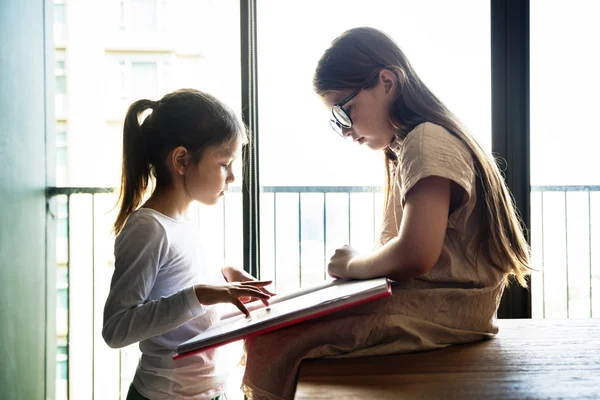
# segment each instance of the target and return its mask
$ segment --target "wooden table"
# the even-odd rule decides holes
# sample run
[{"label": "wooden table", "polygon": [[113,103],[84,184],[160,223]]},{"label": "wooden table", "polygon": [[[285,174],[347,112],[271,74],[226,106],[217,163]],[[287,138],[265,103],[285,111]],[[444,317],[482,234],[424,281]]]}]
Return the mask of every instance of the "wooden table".
[{"label": "wooden table", "polygon": [[600,319],[581,320],[499,320],[500,332],[496,338],[478,343],[456,346],[435,351],[400,355],[346,359],[329,359],[307,360],[301,364],[295,399],[413,399],[417,398],[450,399],[600,399]]}]

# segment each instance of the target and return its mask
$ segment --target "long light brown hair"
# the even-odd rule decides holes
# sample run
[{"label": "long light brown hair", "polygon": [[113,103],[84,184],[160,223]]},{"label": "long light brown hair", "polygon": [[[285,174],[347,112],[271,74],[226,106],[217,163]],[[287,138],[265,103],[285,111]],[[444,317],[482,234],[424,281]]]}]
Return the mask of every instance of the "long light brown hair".
[{"label": "long light brown hair", "polygon": [[[116,234],[120,233],[129,217],[141,204],[150,182],[154,180],[157,186],[170,184],[170,177],[166,165],[166,159],[169,152],[179,146],[183,146],[192,154],[192,162],[198,163],[205,149],[211,146],[227,144],[239,137],[242,142],[246,142],[246,131],[242,122],[230,108],[210,94],[194,89],[181,89],[166,95],[158,101],[144,99],[136,101],[129,107],[124,121],[122,170],[121,185],[118,203],[120,207],[113,229]],[[140,125],[139,115],[149,109],[153,110]]]},{"label": "long light brown hair", "polygon": [[[529,270],[529,246],[524,234],[524,227],[513,203],[513,199],[493,157],[487,153],[459,121],[419,78],[398,45],[386,34],[376,29],[363,27],[349,30],[334,40],[321,58],[316,69],[313,82],[315,92],[322,97],[332,90],[350,90],[373,88],[378,82],[380,70],[387,69],[395,74],[398,87],[397,96],[390,110],[390,119],[398,137],[402,140],[419,124],[429,122],[442,126],[464,144],[472,155],[476,174],[477,205],[481,208],[482,219],[477,236],[477,249],[490,265],[516,278],[522,286],[527,286],[525,276]],[[386,177],[385,200],[389,202],[393,182],[392,169],[397,163],[395,153],[387,147],[384,151]]]}]

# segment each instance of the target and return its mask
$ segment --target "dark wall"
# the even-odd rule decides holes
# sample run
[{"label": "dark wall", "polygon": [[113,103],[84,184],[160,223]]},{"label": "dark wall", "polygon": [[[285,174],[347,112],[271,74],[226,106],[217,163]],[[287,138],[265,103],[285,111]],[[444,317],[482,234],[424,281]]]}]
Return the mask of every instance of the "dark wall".
[{"label": "dark wall", "polygon": [[0,358],[0,398],[33,400],[46,398],[46,369],[53,364],[48,355],[46,345],[51,317],[46,317],[47,299],[51,295],[47,290],[46,235],[45,189],[47,176],[46,171],[46,67],[45,63],[47,28],[44,22],[46,5],[44,0],[1,0],[0,5]]}]

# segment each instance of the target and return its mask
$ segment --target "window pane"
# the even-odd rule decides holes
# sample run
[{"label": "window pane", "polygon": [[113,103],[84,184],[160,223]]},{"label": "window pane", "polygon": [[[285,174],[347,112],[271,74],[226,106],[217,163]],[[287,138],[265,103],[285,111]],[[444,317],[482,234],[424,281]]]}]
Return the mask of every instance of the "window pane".
[{"label": "window pane", "polygon": [[65,24],[66,22],[66,15],[65,4],[58,3],[54,3],[54,23],[57,24]]},{"label": "window pane", "polygon": [[64,45],[65,36],[66,30],[66,5],[63,0],[54,0],[53,9],[54,7],[54,24],[53,28],[54,34],[54,40],[57,45]]},{"label": "window pane", "polygon": [[57,186],[63,186],[67,183],[68,179],[68,150],[67,127],[66,123],[62,122],[57,122],[56,125],[56,182]]},{"label": "window pane", "polygon": [[[123,120],[129,105],[140,98],[157,100],[167,93],[180,88],[196,88],[215,95],[239,112],[241,108],[239,2],[180,0],[115,0],[108,2],[69,2],[65,28],[65,40],[55,44],[57,90],[56,95],[56,165],[58,186],[106,188],[118,187],[120,181]],[[137,343],[117,352],[106,346],[101,336],[103,308],[114,267],[112,224],[115,218],[116,195],[78,193],[57,197],[57,337],[68,347],[68,351],[60,349],[61,361],[57,361],[57,399],[72,398],[124,399],[140,357]],[[209,208],[193,205],[192,212],[201,222],[208,264],[218,271],[223,264],[242,266],[241,182],[237,181],[221,204]],[[237,176],[241,176],[239,162]]]},{"label": "window pane", "polygon": [[67,394],[68,388],[67,384],[68,380],[68,359],[67,346],[66,341],[62,340],[57,341],[56,358],[56,387],[55,394],[57,399],[63,399],[67,398]]},{"label": "window pane", "polygon": [[66,52],[58,49],[55,53],[55,70],[54,68],[55,76],[55,111],[57,119],[63,120],[66,118],[67,108],[66,96],[67,90]]},{"label": "window pane", "polygon": [[66,94],[66,78],[63,74],[62,76],[57,76],[56,79],[56,90],[57,94]]},{"label": "window pane", "polygon": [[367,3],[355,0],[312,2],[287,2],[272,0],[261,0],[258,4],[258,79],[260,138],[260,182],[264,190],[261,206],[261,277],[277,279],[278,291],[312,283],[325,277],[325,265],[335,248],[348,242],[362,251],[371,250],[381,215],[382,195],[370,193],[371,186],[380,187],[384,181],[382,156],[340,138],[328,124],[330,115],[312,89],[313,74],[319,58],[332,40],[348,29],[360,26],[370,26],[383,30],[395,39],[425,83],[465,124],[488,150],[491,143],[490,2],[475,0],[448,1],[442,0],[412,1],[373,0]]},{"label": "window pane", "polygon": [[131,29],[135,32],[152,32],[157,30],[157,19],[156,0],[131,0],[132,7],[131,12]]},{"label": "window pane", "polygon": [[148,98],[153,99],[157,98],[158,75],[157,64],[156,62],[131,62],[131,97],[134,99]]},{"label": "window pane", "polygon": [[562,318],[600,316],[600,183],[597,152],[600,145],[600,129],[586,117],[596,115],[600,106],[600,98],[596,95],[600,90],[600,48],[598,44],[600,29],[596,19],[600,13],[600,2],[593,0],[560,1],[556,0],[531,0],[531,7],[530,73],[531,119],[532,249],[533,266],[541,272],[532,275],[532,297],[534,317]]}]

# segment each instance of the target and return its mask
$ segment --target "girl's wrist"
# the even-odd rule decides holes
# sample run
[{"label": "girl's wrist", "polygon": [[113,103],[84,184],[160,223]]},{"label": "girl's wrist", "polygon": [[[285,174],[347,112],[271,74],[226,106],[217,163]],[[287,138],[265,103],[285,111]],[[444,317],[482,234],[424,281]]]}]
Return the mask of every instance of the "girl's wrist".
[{"label": "girl's wrist", "polygon": [[204,298],[203,294],[205,287],[205,285],[196,284],[198,285],[194,285],[194,292],[198,301],[202,306],[203,304]]},{"label": "girl's wrist", "polygon": [[364,279],[368,278],[366,274],[367,269],[365,256],[358,256],[351,259],[348,264],[347,268],[349,276],[355,279]]}]

